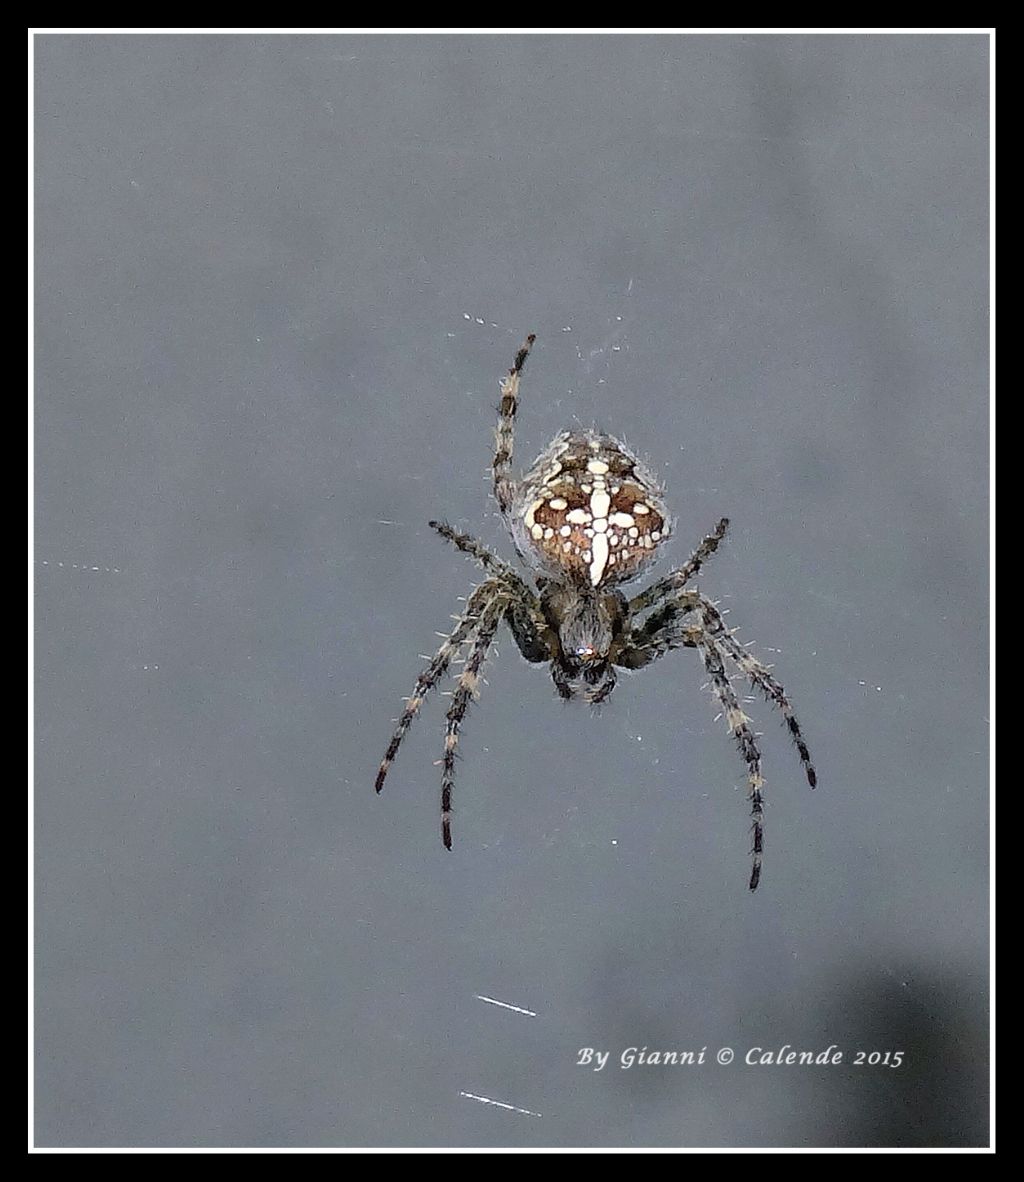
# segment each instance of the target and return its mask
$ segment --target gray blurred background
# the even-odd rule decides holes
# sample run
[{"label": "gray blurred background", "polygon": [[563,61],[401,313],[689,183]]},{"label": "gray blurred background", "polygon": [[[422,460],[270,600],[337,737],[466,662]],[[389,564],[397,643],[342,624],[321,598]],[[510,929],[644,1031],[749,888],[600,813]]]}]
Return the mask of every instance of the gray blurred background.
[{"label": "gray blurred background", "polygon": [[[987,1143],[987,462],[988,42],[984,36],[44,36],[36,38],[36,1139],[46,1146],[975,1146]],[[517,460],[527,464],[561,427],[596,424],[628,439],[665,479],[679,520],[673,562],[724,514],[734,529],[701,581],[792,692],[821,780],[810,793],[777,714],[758,701],[770,803],[762,889],[750,896],[743,766],[688,650],[625,679],[600,713],[558,701],[544,669],[526,665],[505,633],[464,733],[452,854],[439,844],[438,798],[445,698],[426,706],[378,799],[371,785],[395,715],[478,572],[425,525],[443,515],[512,557],[487,484],[498,381],[526,331],[539,334],[524,380]],[[627,1048],[736,1050],[732,1066],[618,1068],[616,1057]],[[746,1067],[747,1048],[843,1049],[838,1067]],[[855,1052],[899,1051],[903,1067],[853,1065]],[[582,1046],[612,1052],[603,1073],[575,1065]]]}]

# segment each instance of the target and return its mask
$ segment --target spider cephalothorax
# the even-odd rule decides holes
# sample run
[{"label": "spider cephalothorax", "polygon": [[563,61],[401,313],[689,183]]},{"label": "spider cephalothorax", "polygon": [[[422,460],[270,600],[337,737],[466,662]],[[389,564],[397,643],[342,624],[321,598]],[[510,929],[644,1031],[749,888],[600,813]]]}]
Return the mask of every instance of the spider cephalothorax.
[{"label": "spider cephalothorax", "polygon": [[768,668],[752,657],[725,626],[715,603],[687,585],[717,548],[729,526],[724,517],[685,563],[630,600],[619,587],[645,573],[674,527],[655,476],[617,438],[591,431],[559,434],[520,481],[513,478],[511,469],[520,375],[535,337],[529,336],[502,385],[493,473],[496,499],[521,559],[534,575],[535,593],[515,570],[473,538],[437,521],[430,526],[478,561],[489,576],[471,595],[455,628],[418,679],[380,767],[375,786],[379,793],[398,748],[425,697],[443,676],[463,644],[470,646],[448,710],[442,776],[442,838],[450,850],[455,757],[462,722],[479,685],[481,667],[500,623],[504,618],[523,656],[532,663],[549,663],[554,685],[565,700],[580,696],[595,705],[605,700],[616,685],[615,667],[636,670],[677,647],[691,647],[699,651],[713,691],[746,763],[753,829],[751,891],[759,884],[763,838],[763,782],[759,747],[728,675],[730,663],[781,710],[812,788],[817,777],[787,696]]}]

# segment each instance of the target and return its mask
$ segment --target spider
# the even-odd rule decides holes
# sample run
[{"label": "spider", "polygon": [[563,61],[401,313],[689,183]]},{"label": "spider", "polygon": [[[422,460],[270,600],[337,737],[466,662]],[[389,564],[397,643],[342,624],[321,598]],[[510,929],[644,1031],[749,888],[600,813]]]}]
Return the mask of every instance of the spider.
[{"label": "spider", "polygon": [[757,738],[735,692],[728,670],[734,666],[781,711],[811,788],[816,787],[816,774],[789,699],[771,672],[735,639],[714,602],[688,585],[718,548],[730,523],[723,517],[684,563],[629,600],[619,588],[647,571],[675,528],[654,475],[617,438],[594,431],[560,432],[520,481],[512,475],[513,444],[521,373],[535,339],[531,333],[517,353],[508,375],[503,379],[492,471],[496,500],[522,562],[532,571],[536,593],[513,568],[474,538],[436,520],[428,524],[478,563],[488,576],[471,594],[454,628],[417,679],[379,769],[374,786],[379,794],[399,748],[422,704],[464,645],[469,647],[448,708],[442,765],[441,820],[443,845],[451,850],[452,796],[460,731],[471,700],[478,696],[483,662],[503,619],[527,662],[548,664],[557,693],[566,701],[578,696],[595,705],[605,701],[616,686],[616,668],[636,671],[680,646],[698,650],[711,688],[745,762],[752,821],[750,891],[760,882],[763,844],[763,778]]}]

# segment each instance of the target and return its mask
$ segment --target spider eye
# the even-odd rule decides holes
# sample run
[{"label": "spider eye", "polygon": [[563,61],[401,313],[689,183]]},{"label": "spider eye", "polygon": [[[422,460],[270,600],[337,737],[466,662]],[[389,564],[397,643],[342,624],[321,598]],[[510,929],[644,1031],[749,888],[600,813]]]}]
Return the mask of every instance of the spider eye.
[{"label": "spider eye", "polygon": [[574,653],[576,659],[582,662],[588,662],[593,660],[599,655],[596,647],[590,643],[585,645],[577,646]]}]

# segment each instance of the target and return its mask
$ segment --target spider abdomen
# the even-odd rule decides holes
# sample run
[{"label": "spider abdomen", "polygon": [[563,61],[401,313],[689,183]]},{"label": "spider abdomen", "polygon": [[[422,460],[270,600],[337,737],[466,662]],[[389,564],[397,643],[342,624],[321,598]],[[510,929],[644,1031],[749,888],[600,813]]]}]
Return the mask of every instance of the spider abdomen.
[{"label": "spider abdomen", "polygon": [[522,558],[540,572],[560,582],[570,582],[597,590],[634,579],[649,565],[672,529],[660,487],[651,473],[617,438],[590,431],[581,433],[564,432],[555,438],[520,482],[509,516],[513,536]]}]

